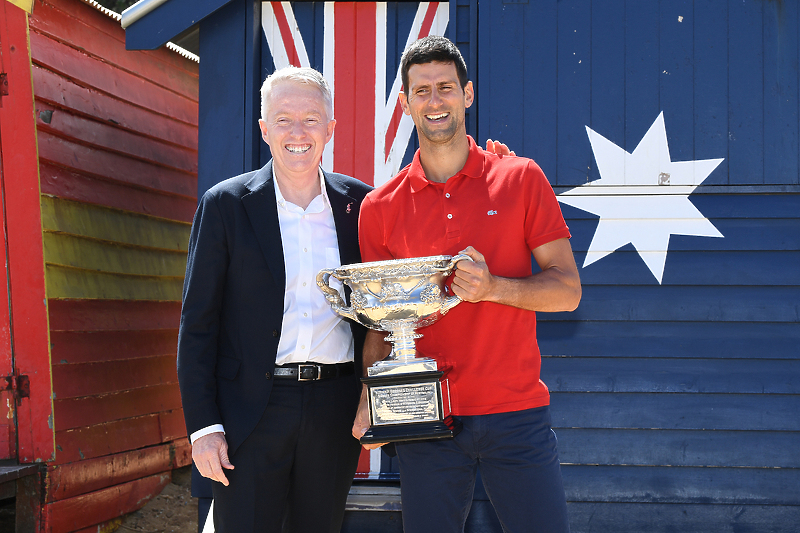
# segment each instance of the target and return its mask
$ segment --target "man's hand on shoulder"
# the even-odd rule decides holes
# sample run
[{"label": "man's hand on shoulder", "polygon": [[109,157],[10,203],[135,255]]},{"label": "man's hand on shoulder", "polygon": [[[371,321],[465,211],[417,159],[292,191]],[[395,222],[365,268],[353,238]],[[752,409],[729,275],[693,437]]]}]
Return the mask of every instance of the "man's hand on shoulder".
[{"label": "man's hand on shoulder", "polygon": [[205,477],[221,483],[228,487],[229,482],[222,469],[235,469],[228,459],[228,445],[223,433],[219,432],[214,432],[199,438],[192,445],[192,457],[201,475]]},{"label": "man's hand on shoulder", "polygon": [[475,303],[490,300],[494,290],[495,278],[489,270],[483,255],[471,246],[460,252],[469,256],[473,261],[464,260],[458,262],[452,284],[452,291],[464,301]]},{"label": "man's hand on shoulder", "polygon": [[516,156],[515,152],[509,149],[507,145],[499,141],[494,141],[490,139],[487,139],[486,147],[486,151],[502,156]]}]

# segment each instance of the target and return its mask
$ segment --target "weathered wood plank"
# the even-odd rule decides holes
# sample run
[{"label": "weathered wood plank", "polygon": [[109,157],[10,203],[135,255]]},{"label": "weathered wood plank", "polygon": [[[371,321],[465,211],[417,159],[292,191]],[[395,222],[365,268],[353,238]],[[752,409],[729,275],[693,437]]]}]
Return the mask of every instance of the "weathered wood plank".
[{"label": "weathered wood plank", "polygon": [[128,130],[193,150],[197,150],[198,131],[197,126],[175,120],[170,116],[165,116],[116,98],[89,87],[84,87],[45,68],[33,65],[32,70],[35,98],[57,107],[69,109],[81,115],[102,119]]},{"label": "weathered wood plank", "polygon": [[96,491],[170,470],[172,466],[172,445],[166,444],[122,453],[106,457],[85,460],[73,463],[47,467],[48,471],[45,482],[45,501],[50,502],[68,499],[83,494]]},{"label": "weathered wood plank", "polygon": [[[671,236],[669,243],[669,253],[677,252],[720,251],[724,252],[735,251],[772,251],[776,250],[787,251],[796,250],[800,245],[800,224],[796,218],[746,218],[746,213],[742,213],[740,218],[713,218],[712,221],[717,229],[723,234],[725,238],[704,238],[676,235]],[[597,218],[590,220],[573,218],[567,221],[573,235],[586,236],[593,235],[597,225]],[[590,241],[580,238],[572,240],[575,252],[586,252]]]},{"label": "weathered wood plank", "polygon": [[148,276],[183,277],[186,267],[186,253],[182,251],[175,252],[128,246],[67,234],[44,231],[43,240],[45,262],[52,265],[101,272]]},{"label": "weathered wood plank", "polygon": [[[707,286],[743,286],[752,285],[795,286],[800,285],[800,269],[795,268],[800,262],[800,250],[782,251],[728,251],[694,252],[670,251],[667,257],[661,286],[676,285]],[[585,268],[581,268],[580,273],[583,282],[587,284],[642,285],[656,285],[656,280],[632,245],[628,244],[611,254]],[[578,265],[582,265],[585,257],[585,252],[575,252],[575,258]],[[760,267],[765,264],[770,264],[772,268],[767,271]]]},{"label": "weathered wood plank", "polygon": [[46,522],[50,525],[52,533],[67,533],[112,519],[137,510],[144,506],[148,501],[161,492],[166,485],[171,482],[171,471],[140,479],[91,493],[51,503],[45,505],[43,510],[46,517]]},{"label": "weathered wood plank", "polygon": [[683,394],[679,393],[661,394],[619,393],[565,393],[553,392],[551,396],[551,407],[554,427],[585,428],[623,428],[736,430],[800,431],[800,417],[796,416],[800,409],[800,395],[706,394]]},{"label": "weathered wood plank", "polygon": [[161,219],[138,214],[129,213],[107,208],[43,196],[41,197],[42,225],[44,230],[65,233],[142,247],[178,251],[187,251],[191,224]]},{"label": "weathered wood plank", "polygon": [[92,458],[110,455],[160,444],[162,443],[160,432],[158,414],[152,414],[141,417],[88,427],[56,432],[55,436],[56,446],[56,458],[51,464],[55,465],[74,462]]},{"label": "weathered wood plank", "polygon": [[[615,285],[585,285],[578,310],[566,316],[573,320],[581,320],[685,322],[722,322],[775,323],[800,321],[800,308],[797,304],[800,299],[800,286],[706,286],[654,285],[625,288]],[[541,313],[536,316],[545,321],[555,319],[555,315]]]},{"label": "weathered wood plank", "polygon": [[55,299],[60,298],[112,299],[137,300],[180,301],[183,283],[182,277],[135,276],[97,272],[51,265],[47,265],[46,269],[47,277],[47,298]]},{"label": "weathered wood plank", "polygon": [[[57,397],[54,401],[54,424],[57,431],[89,426],[156,413],[181,409],[180,391],[177,383],[170,383],[99,395],[74,398],[61,399]],[[185,428],[183,434],[177,436],[186,436]],[[181,433],[177,431],[170,434]]]},{"label": "weathered wood plank", "polygon": [[116,301],[64,300],[48,300],[50,331],[118,331],[157,330],[162,329],[175,330],[179,327],[181,302]]},{"label": "weathered wood plank", "polygon": [[41,192],[46,195],[87,203],[168,219],[191,223],[196,209],[196,199],[166,194],[148,189],[143,189],[128,185],[87,176],[44,162],[40,166],[40,174]]},{"label": "weathered wood plank", "polygon": [[[30,27],[37,32],[60,42],[68,44],[86,53],[191,99],[198,100],[198,72],[175,67],[180,63],[168,63],[161,61],[158,55],[147,51],[129,51],[125,49],[124,32],[118,25],[109,27],[99,21],[97,16],[84,9],[79,13],[69,14],[63,5],[67,2],[59,2],[57,6],[43,2],[34,12],[30,20]],[[189,60],[183,60],[187,63],[194,63]]]},{"label": "weathered wood plank", "polygon": [[107,121],[79,116],[69,111],[37,100],[37,109],[36,122],[38,131],[46,131],[51,134],[69,139],[98,149],[105,150],[180,171],[197,174],[197,151],[165,143],[163,141],[149,138],[125,130]]},{"label": "weathered wood plank", "polygon": [[800,359],[797,347],[800,343],[800,330],[795,323],[699,322],[632,322],[599,320],[578,322],[569,317],[538,313],[537,336],[542,353],[557,355],[641,357],[693,357],[699,354],[706,358],[767,359]]},{"label": "weathered wood plank", "polygon": [[53,364],[53,386],[56,398],[62,399],[96,395],[147,387],[177,383],[177,374],[175,357],[171,355],[95,363]]},{"label": "weathered wood plank", "polygon": [[589,466],[563,465],[562,470],[565,491],[569,501],[592,502],[729,504],[744,505],[800,505],[800,493],[796,490],[800,482],[800,469],[750,468],[645,467],[641,466]]},{"label": "weathered wood plank", "polygon": [[73,331],[51,331],[50,335],[51,351],[51,358],[54,364],[85,363],[165,355],[176,356],[177,338],[178,333],[177,329],[164,329],[162,330],[102,331],[95,332]]},{"label": "weathered wood plank", "polygon": [[800,360],[716,359],[681,358],[643,358],[634,363],[628,358],[574,357],[549,357],[543,362],[541,376],[552,392],[608,392],[637,393],[721,393],[734,392],[738,394],[800,394]]},{"label": "weathered wood plank", "polygon": [[125,156],[79,144],[43,131],[38,131],[39,157],[44,161],[101,179],[190,198],[196,198],[197,177],[193,174],[179,171],[143,161],[135,160]]},{"label": "weathered wood plank", "polygon": [[58,73],[83,85],[93,87],[102,92],[188,124],[198,125],[198,111],[197,102],[158,86],[147,80],[118,68],[45,36],[32,31],[31,36],[32,61],[36,64]]},{"label": "weathered wood plank", "polygon": [[780,533],[796,533],[797,525],[800,521],[800,506],[762,505],[676,504],[656,504],[600,503],[568,502],[567,507],[570,520],[570,529],[572,533],[595,533],[599,532],[636,533],[648,532],[653,533],[690,532],[715,533],[757,533],[761,532]]},{"label": "weathered wood plank", "polygon": [[187,436],[187,431],[185,426],[184,413],[179,403],[178,408],[171,411],[161,412],[159,414],[162,439],[163,442],[173,441]]},{"label": "weathered wood plank", "polygon": [[556,428],[561,464],[607,465],[705,466],[720,467],[768,467],[795,468],[800,462],[800,432],[675,430],[563,428]]}]

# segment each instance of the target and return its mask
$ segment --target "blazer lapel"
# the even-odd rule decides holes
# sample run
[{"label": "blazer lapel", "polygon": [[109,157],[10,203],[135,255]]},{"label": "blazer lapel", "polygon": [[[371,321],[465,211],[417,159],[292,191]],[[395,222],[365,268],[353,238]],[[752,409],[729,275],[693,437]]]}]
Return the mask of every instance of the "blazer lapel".
[{"label": "blazer lapel", "polygon": [[359,211],[357,201],[349,195],[349,188],[334,175],[323,171],[328,197],[330,201],[336,228],[340,259],[342,265],[361,262],[358,240],[358,215]]},{"label": "blazer lapel", "polygon": [[272,160],[256,173],[247,185],[251,192],[242,197],[243,204],[271,273],[280,289],[285,292],[285,267],[280,229],[273,181]]}]

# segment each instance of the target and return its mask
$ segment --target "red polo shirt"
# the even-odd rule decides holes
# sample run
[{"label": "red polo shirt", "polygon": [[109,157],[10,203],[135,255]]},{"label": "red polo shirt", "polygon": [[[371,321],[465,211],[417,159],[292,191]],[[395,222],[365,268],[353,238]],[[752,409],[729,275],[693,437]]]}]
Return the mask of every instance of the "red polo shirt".
[{"label": "red polo shirt", "polygon": [[[470,152],[463,170],[443,184],[428,181],[421,166],[419,149],[412,163],[386,184],[368,194],[361,207],[359,226],[362,258],[365,262],[392,259],[456,254],[470,245],[483,254],[493,275],[517,278],[531,276],[531,250],[549,242],[570,236],[551,186],[536,163],[526,158],[497,156],[482,149],[469,137]],[[534,312],[488,302],[472,303],[462,302],[434,325],[418,330],[424,337],[417,340],[418,354],[434,358],[449,380],[452,409],[454,415],[477,415],[515,411],[549,404],[549,391],[540,378],[541,359],[536,339],[536,318]]]}]

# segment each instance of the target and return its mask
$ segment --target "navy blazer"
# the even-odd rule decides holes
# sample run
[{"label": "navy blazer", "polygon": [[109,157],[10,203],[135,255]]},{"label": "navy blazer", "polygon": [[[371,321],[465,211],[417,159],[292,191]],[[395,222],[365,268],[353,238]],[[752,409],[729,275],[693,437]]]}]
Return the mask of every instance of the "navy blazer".
[{"label": "navy blazer", "polygon": [[[214,424],[224,424],[230,457],[254,429],[268,403],[272,386],[272,377],[282,325],[285,287],[285,270],[271,161],[261,169],[223,181],[212,188],[202,197],[193,221],[189,246],[178,345],[178,375],[187,430],[189,434]],[[371,187],[353,178],[338,174],[323,172],[333,213],[342,265],[361,262],[357,233],[360,204]],[[355,345],[356,372],[360,375],[365,328],[351,322]]]}]

